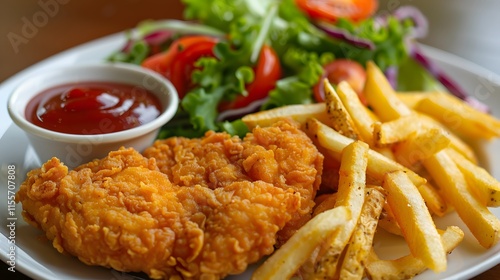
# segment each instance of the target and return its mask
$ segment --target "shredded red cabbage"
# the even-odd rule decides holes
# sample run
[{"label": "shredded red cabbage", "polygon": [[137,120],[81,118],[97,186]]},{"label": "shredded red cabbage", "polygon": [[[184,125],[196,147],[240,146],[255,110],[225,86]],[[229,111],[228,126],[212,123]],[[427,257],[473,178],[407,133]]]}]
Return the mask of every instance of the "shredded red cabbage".
[{"label": "shredded red cabbage", "polygon": [[341,40],[350,44],[357,47],[373,50],[375,49],[375,44],[371,41],[367,39],[362,38],[355,36],[344,29],[336,27],[332,25],[322,22],[314,22],[314,24],[317,28],[321,30],[333,38]]},{"label": "shredded red cabbage", "polygon": [[[173,34],[174,33],[168,30],[158,30],[148,34],[143,37],[142,38],[148,46],[158,46],[165,42],[171,38]],[[123,47],[121,51],[126,53],[129,52],[132,47],[136,41],[136,39],[130,37]]]},{"label": "shredded red cabbage", "polygon": [[397,82],[399,70],[397,66],[388,66],[384,72],[384,73],[387,79],[393,88],[397,88]]},{"label": "shredded red cabbage", "polygon": [[173,32],[166,30],[158,30],[144,36],[143,38],[149,46],[150,45],[159,45],[165,42],[169,39],[170,39],[173,34]]},{"label": "shredded red cabbage", "polygon": [[261,106],[268,100],[268,97],[255,101],[244,107],[235,109],[229,109],[219,113],[218,118],[217,116],[217,121],[221,121],[232,120],[240,118],[248,114],[253,113],[259,111]]},{"label": "shredded red cabbage", "polygon": [[485,104],[473,97],[467,94],[464,89],[453,80],[436,65],[436,64],[423,54],[423,52],[415,44],[410,48],[410,53],[411,57],[421,65],[434,77],[452,94],[457,97],[461,99],[477,110],[484,112],[489,112],[489,107]]},{"label": "shredded red cabbage", "polygon": [[397,18],[397,19],[401,21],[405,19],[410,19],[414,22],[413,34],[408,35],[414,38],[422,38],[426,36],[428,32],[428,22],[426,18],[419,9],[412,6],[401,6],[393,12],[393,16]]}]

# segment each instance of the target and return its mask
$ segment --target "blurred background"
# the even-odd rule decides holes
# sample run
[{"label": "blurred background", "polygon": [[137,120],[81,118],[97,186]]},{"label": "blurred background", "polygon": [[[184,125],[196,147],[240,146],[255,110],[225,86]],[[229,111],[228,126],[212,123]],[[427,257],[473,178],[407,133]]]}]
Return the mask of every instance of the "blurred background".
[{"label": "blurred background", "polygon": [[32,0],[28,1],[10,0],[0,0],[0,82],[29,66],[52,55],[72,47],[97,38],[134,27],[142,20],[168,18],[182,18],[182,6],[179,0],[84,0]]},{"label": "blurred background", "polygon": [[[182,18],[182,5],[179,0],[89,0],[85,1],[71,0],[42,0],[32,1],[0,0],[0,82],[27,67],[51,55],[88,41],[133,27],[143,20],[165,18]],[[420,42],[448,51],[480,65],[500,75],[500,15],[500,1],[496,0],[417,0],[379,0],[379,12],[391,12],[399,6],[408,5],[415,5],[425,14],[429,21],[429,35]]]}]

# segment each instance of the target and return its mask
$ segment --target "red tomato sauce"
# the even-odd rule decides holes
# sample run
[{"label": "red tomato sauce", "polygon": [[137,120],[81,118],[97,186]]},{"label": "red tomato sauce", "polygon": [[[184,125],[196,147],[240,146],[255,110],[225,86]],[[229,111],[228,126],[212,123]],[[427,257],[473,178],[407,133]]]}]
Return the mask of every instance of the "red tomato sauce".
[{"label": "red tomato sauce", "polygon": [[161,107],[159,99],[151,92],[139,87],[127,84],[104,82],[85,82],[60,85],[46,90],[37,95],[29,102],[25,112],[28,120],[37,126],[54,131],[71,134],[104,134],[126,130],[150,122],[160,115]]}]

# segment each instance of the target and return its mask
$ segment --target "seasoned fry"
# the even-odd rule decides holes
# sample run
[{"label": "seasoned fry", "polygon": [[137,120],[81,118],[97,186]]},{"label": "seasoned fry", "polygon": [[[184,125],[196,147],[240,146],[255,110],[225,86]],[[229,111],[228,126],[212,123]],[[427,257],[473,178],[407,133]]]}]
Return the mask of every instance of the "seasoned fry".
[{"label": "seasoned fry", "polygon": [[369,61],[367,64],[367,77],[364,92],[368,102],[372,107],[378,117],[384,122],[392,120],[411,114],[411,110],[401,101],[385,76],[375,63]]},{"label": "seasoned fry", "polygon": [[314,217],[303,226],[281,247],[276,251],[253,273],[252,278],[256,280],[267,279],[289,279],[307,259],[317,246],[347,222],[351,220],[350,210],[346,207],[336,207],[336,208],[328,210]]},{"label": "seasoned fry", "polygon": [[[306,123],[305,128],[310,137],[317,140],[319,144],[327,149],[333,157],[339,158],[342,151],[346,146],[354,141],[340,134],[334,130],[315,119],[309,119]],[[414,172],[396,162],[391,160],[384,156],[370,149],[368,152],[368,161],[367,174],[371,177],[382,182],[385,174],[397,170],[404,170],[416,186],[420,185],[426,182],[426,180]]]},{"label": "seasoned fry", "polygon": [[364,204],[356,227],[353,233],[344,257],[340,272],[340,279],[362,279],[365,268],[363,267],[372,247],[373,238],[377,228],[378,220],[384,205],[385,197],[381,188],[368,188],[366,192]]},{"label": "seasoned fry", "polygon": [[[459,152],[474,163],[477,163],[477,158],[473,149],[464,141],[453,133],[448,133],[446,134],[450,141],[450,147]],[[418,114],[420,121],[425,125],[431,127],[439,127],[446,131],[449,131],[449,129],[439,122],[432,118],[426,115],[422,114]]]},{"label": "seasoned fry", "polygon": [[373,125],[373,137],[377,146],[384,146],[390,144],[392,144],[406,140],[411,136],[417,134],[425,134],[422,130],[431,130],[429,129],[442,130],[438,132],[444,136],[448,137],[449,133],[442,129],[442,126],[435,122],[433,122],[427,117],[421,114],[410,114],[412,115],[403,116],[397,119],[383,123],[381,122],[375,122]]},{"label": "seasoned fry", "polygon": [[464,222],[481,245],[485,248],[489,248],[498,243],[500,231],[500,222],[495,215],[490,212],[488,208],[479,201],[470,191],[465,178],[463,174],[449,155],[445,149],[437,153],[431,157],[423,161],[425,167],[436,183],[443,191],[453,206],[460,217]]},{"label": "seasoned fry", "polygon": [[352,88],[346,81],[341,81],[337,86],[337,92],[338,96],[344,105],[346,109],[352,118],[356,126],[359,133],[360,139],[369,144],[370,148],[374,146],[372,127],[374,122],[374,115],[369,112],[364,104],[362,103],[357,94]]},{"label": "seasoned fry", "polygon": [[479,111],[468,105],[468,104],[449,94],[443,93],[435,93],[433,94],[428,94],[426,97],[419,101],[415,109],[428,115],[438,120],[449,128],[471,138],[480,138],[489,139],[500,136],[500,121],[488,114]]},{"label": "seasoned fry", "polygon": [[358,215],[360,215],[353,210],[353,202],[356,202],[356,204],[359,208],[355,210],[360,211],[364,200],[364,191],[366,184],[366,170],[368,162],[368,154],[369,148],[367,144],[361,141],[354,141],[343,149],[339,174],[339,183],[336,206],[350,206],[354,219]]},{"label": "seasoned fry", "polygon": [[283,118],[290,118],[300,123],[304,123],[308,118],[313,117],[318,119],[325,123],[329,123],[329,119],[328,115],[326,111],[326,107],[325,103],[313,103],[315,104],[310,104],[292,105],[270,109],[271,110],[261,111],[247,115],[242,118],[242,121],[251,129],[257,126],[261,126],[263,127],[270,126],[275,123],[279,120]]},{"label": "seasoned fry", "polygon": [[327,241],[326,246],[326,252],[320,255],[315,273],[315,278],[330,279],[335,276],[339,259],[342,252],[348,243],[359,218],[363,205],[365,197],[366,175],[366,169],[368,162],[368,157],[367,155],[369,148],[366,143],[359,141],[355,141],[343,148],[342,155],[341,164],[339,172],[339,184],[335,207],[343,206],[348,207],[351,213],[351,220],[344,225],[340,230]]},{"label": "seasoned fry", "polygon": [[491,207],[500,207],[500,182],[492,176],[484,169],[476,165],[467,159],[463,155],[452,149],[447,149],[446,152],[451,157],[465,177],[466,181],[473,192],[482,204]]},{"label": "seasoned fry", "polygon": [[[423,261],[417,258],[412,255],[408,255],[394,260],[381,260],[374,256],[376,254],[372,254],[366,264],[366,270],[371,280],[389,280],[410,279],[426,270],[426,267]],[[450,253],[460,244],[464,237],[464,233],[458,226],[450,226],[444,232],[440,232],[441,237],[440,238],[444,248],[448,254]]]},{"label": "seasoned fry", "polygon": [[357,129],[352,118],[349,113],[344,106],[337,93],[326,77],[323,82],[325,91],[325,102],[327,111],[330,121],[331,127],[340,133],[349,138],[356,140],[360,137]]},{"label": "seasoned fry", "polygon": [[397,161],[403,165],[410,168],[421,161],[429,157],[439,151],[449,146],[450,142],[449,138],[445,135],[443,130],[438,128],[432,128],[430,129],[422,129],[412,134],[405,140],[395,145],[394,150],[394,154]]},{"label": "seasoned fry", "polygon": [[395,120],[383,123],[379,122],[375,122],[373,126],[373,135],[375,139],[375,144],[378,146],[382,146],[396,143],[404,141],[408,139],[412,136],[423,135],[429,137],[429,130],[433,130],[434,137],[447,138],[443,144],[452,141],[450,134],[439,125],[420,114],[412,114],[410,115],[401,117]]},{"label": "seasoned fry", "polygon": [[403,171],[395,171],[386,175],[383,186],[387,193],[387,200],[393,212],[393,214],[400,228],[413,256],[422,260],[425,266],[436,272],[441,272],[446,270],[447,263],[446,254],[433,220],[418,190]]},{"label": "seasoned fry", "polygon": [[374,141],[376,146],[382,146],[399,142],[404,140],[421,128],[421,123],[416,120],[415,115],[407,115],[394,120],[382,123],[383,122],[375,122],[373,125],[373,135]]},{"label": "seasoned fry", "polygon": [[[471,147],[470,147],[462,140],[453,134],[447,132],[447,129],[441,123],[426,115],[420,113],[418,114],[413,114],[402,116],[400,118],[387,122],[382,123],[376,121],[373,125],[373,134],[375,146],[383,146],[385,145],[403,141],[407,139],[417,131],[424,129],[437,129],[441,127],[443,135],[448,139],[450,146],[461,153],[474,163],[477,162],[476,156]],[[445,142],[440,143],[445,145]]]}]

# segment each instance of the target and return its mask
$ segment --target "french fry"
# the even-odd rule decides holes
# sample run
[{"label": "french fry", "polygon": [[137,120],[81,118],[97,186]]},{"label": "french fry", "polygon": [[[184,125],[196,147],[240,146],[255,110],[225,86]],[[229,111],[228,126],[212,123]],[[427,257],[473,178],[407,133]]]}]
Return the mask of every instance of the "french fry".
[{"label": "french fry", "polygon": [[353,202],[356,202],[356,206],[358,206],[357,212],[351,209],[354,218],[359,215],[364,199],[364,191],[366,184],[366,171],[368,163],[368,154],[369,148],[367,144],[361,141],[354,141],[345,147],[342,151],[341,165],[339,171],[339,185],[337,193],[337,199],[336,206],[351,206],[352,209]]},{"label": "french fry", "polygon": [[356,140],[359,138],[359,134],[353,120],[351,116],[344,106],[337,93],[326,77],[323,82],[325,91],[325,102],[328,115],[330,119],[330,126],[340,133],[349,138]]},{"label": "french fry", "polygon": [[365,197],[366,175],[366,169],[368,162],[368,157],[367,155],[369,148],[366,143],[359,141],[355,141],[343,148],[339,176],[339,183],[335,207],[339,207],[343,206],[348,207],[351,213],[351,220],[344,225],[341,229],[326,242],[326,252],[320,254],[315,273],[316,278],[330,279],[334,277],[337,272],[337,264],[340,258],[342,252],[346,246],[358,221],[364,202]]},{"label": "french fry", "polygon": [[429,94],[417,103],[416,109],[438,120],[453,131],[456,131],[468,137],[489,139],[500,136],[500,121],[491,115],[479,111],[470,106],[466,103],[451,95],[446,93],[435,93],[433,94]]},{"label": "french fry", "polygon": [[500,182],[488,173],[485,169],[478,166],[467,159],[463,155],[452,149],[447,149],[446,152],[451,157],[465,177],[466,180],[470,188],[482,204],[491,207],[500,207]]},{"label": "french fry", "polygon": [[396,119],[403,116],[410,115],[411,111],[399,98],[385,76],[375,63],[369,61],[367,64],[367,75],[364,92],[368,102],[371,106],[380,120],[384,122]]},{"label": "french fry", "polygon": [[344,257],[340,271],[340,279],[362,279],[364,272],[364,265],[372,247],[374,235],[376,231],[379,217],[383,208],[385,197],[381,188],[368,188],[366,192],[365,199],[358,222],[352,236]]},{"label": "french fry", "polygon": [[443,130],[438,128],[433,128],[429,129],[422,129],[410,135],[408,138],[401,142],[396,144],[394,148],[394,155],[397,161],[403,165],[410,168],[416,164],[429,157],[439,151],[449,146],[450,142],[449,138],[445,135]]},{"label": "french fry", "polygon": [[407,115],[394,120],[382,123],[383,122],[375,122],[373,125],[373,134],[374,142],[376,146],[382,146],[399,142],[404,140],[421,128],[421,124],[416,120],[415,115]]},{"label": "french fry", "polygon": [[426,129],[441,129],[443,134],[447,137],[450,143],[449,144],[452,148],[458,151],[475,163],[477,162],[476,156],[472,148],[457,136],[449,132],[445,126],[431,117],[421,113],[415,112],[414,114],[400,117],[401,118],[391,121],[382,123],[380,122],[375,122],[373,126],[373,132],[375,144],[377,146],[382,146],[407,140],[414,132]]},{"label": "french fry", "polygon": [[[326,125],[315,119],[310,119],[306,122],[305,129],[306,131],[311,138],[317,140],[320,145],[327,149],[327,150],[334,158],[339,158],[342,151],[346,146],[354,141],[342,135]],[[391,172],[398,170],[402,170],[406,172],[412,181],[417,186],[426,182],[426,180],[414,172],[394,161],[370,149],[368,152],[368,161],[367,174],[371,177],[382,182],[385,174]]]},{"label": "french fry", "polygon": [[350,210],[346,207],[336,207],[336,208],[328,210],[314,217],[303,226],[281,247],[277,250],[261,265],[254,271],[251,279],[257,280],[266,279],[288,279],[294,274],[310,255],[326,238],[332,234],[351,219]]},{"label": "french fry", "polygon": [[498,243],[500,233],[500,222],[495,215],[490,212],[488,208],[479,201],[470,191],[465,178],[463,174],[449,155],[445,149],[423,161],[423,164],[436,183],[442,190],[458,214],[461,219],[466,225],[481,245],[485,248],[489,248]]},{"label": "french fry", "polygon": [[362,103],[357,94],[352,88],[346,81],[341,81],[337,86],[337,92],[338,96],[348,112],[351,115],[359,133],[360,139],[369,144],[370,148],[374,146],[372,127],[374,123],[374,118],[375,116],[368,111],[366,106]]},{"label": "french fry", "polygon": [[389,233],[391,233],[395,235],[402,236],[402,233],[400,228],[395,219],[393,212],[388,203],[386,199],[383,205],[383,210],[379,218],[379,222],[378,223],[379,227],[380,227]]},{"label": "french fry", "polygon": [[[448,137],[449,133],[444,130],[441,126],[428,120],[428,118],[424,117],[420,114],[413,114],[401,117],[395,120],[383,123],[379,122],[374,123],[373,128],[373,135],[375,140],[375,144],[379,146],[401,142],[410,138],[410,136],[417,134],[426,134],[422,130],[437,130],[433,133],[438,134],[442,137]],[[447,142],[452,142],[449,138]]]},{"label": "french fry", "polygon": [[403,171],[395,171],[386,175],[383,186],[387,193],[387,200],[392,210],[397,222],[401,229],[412,255],[422,260],[425,266],[436,272],[441,272],[446,270],[447,265],[446,252],[441,241],[433,220],[417,188]]},{"label": "french fry", "polygon": [[318,119],[325,123],[329,123],[329,119],[328,115],[326,111],[326,107],[325,103],[313,103],[315,104],[310,104],[292,105],[274,108],[269,110],[256,112],[256,113],[249,114],[243,117],[242,120],[251,130],[257,126],[267,127],[271,125],[283,118],[289,118],[294,120],[301,124],[305,122],[308,118],[313,117]]},{"label": "french fry", "polygon": [[393,161],[397,161],[396,160],[395,156],[390,146],[386,146],[388,147],[373,147],[372,149],[382,155]]},{"label": "french fry", "polygon": [[[473,149],[464,141],[453,133],[448,133],[446,134],[450,141],[450,147],[459,152],[474,163],[477,163],[477,158],[475,153]],[[418,114],[420,121],[425,125],[431,127],[439,127],[445,130],[445,131],[449,131],[448,128],[433,118],[423,114]]]},{"label": "french fry", "polygon": [[418,187],[419,192],[423,198],[430,212],[439,216],[444,216],[448,210],[448,206],[445,200],[435,188],[428,182],[419,186]]},{"label": "french fry", "polygon": [[378,224],[379,227],[383,229],[389,233],[400,236],[402,236],[402,234],[401,230],[393,216],[388,212],[384,211],[381,214]]},{"label": "french fry", "polygon": [[421,100],[426,97],[427,94],[431,94],[431,92],[430,92],[408,91],[410,92],[397,92],[397,95],[402,102],[406,104],[406,106],[410,108],[411,109],[415,109],[418,103]]},{"label": "french fry", "polygon": [[[371,254],[369,259],[368,259],[365,267],[370,279],[375,280],[389,280],[410,279],[426,270],[427,268],[423,261],[417,258],[412,255],[408,255],[394,260],[381,260],[377,258],[375,254]],[[444,248],[449,255],[462,241],[464,237],[464,233],[458,226],[450,226],[444,232],[440,232],[441,237],[440,238]]]}]

